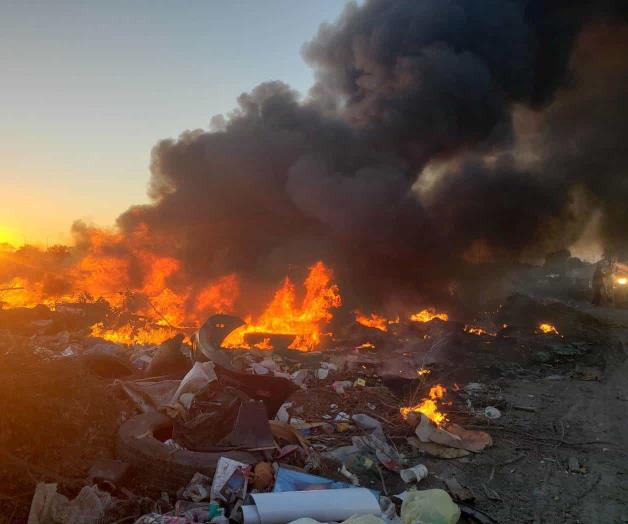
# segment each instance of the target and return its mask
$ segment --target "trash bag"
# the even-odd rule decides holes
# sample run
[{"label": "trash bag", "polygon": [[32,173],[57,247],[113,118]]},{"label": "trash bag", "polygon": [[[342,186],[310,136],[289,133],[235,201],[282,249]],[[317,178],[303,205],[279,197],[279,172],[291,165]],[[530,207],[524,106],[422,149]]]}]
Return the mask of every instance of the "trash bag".
[{"label": "trash bag", "polygon": [[204,389],[197,393],[188,411],[175,419],[173,427],[173,439],[186,449],[194,451],[212,451],[217,447],[228,443],[227,439],[231,433],[241,405],[249,399],[247,395],[235,388],[228,386],[224,386],[215,381],[207,385]]},{"label": "trash bag", "polygon": [[423,524],[456,524],[460,518],[461,512],[459,507],[453,501],[447,492],[441,489],[429,489],[431,490],[409,491],[402,504],[401,511],[401,518],[404,524],[409,524],[420,522]]},{"label": "trash bag", "polygon": [[373,515],[354,515],[340,524],[385,524],[385,521],[381,518],[377,516]]}]

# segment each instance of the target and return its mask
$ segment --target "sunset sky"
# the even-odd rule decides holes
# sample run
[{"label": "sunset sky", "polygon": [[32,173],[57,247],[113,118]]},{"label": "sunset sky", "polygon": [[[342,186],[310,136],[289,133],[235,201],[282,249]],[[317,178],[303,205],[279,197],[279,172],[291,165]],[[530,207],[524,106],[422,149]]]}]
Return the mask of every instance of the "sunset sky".
[{"label": "sunset sky", "polygon": [[132,2],[111,1],[13,2],[3,0],[0,21],[0,65],[2,72],[0,91],[0,242],[51,244],[70,241],[69,230],[74,219],[83,219],[104,226],[112,224],[118,214],[132,204],[144,202],[151,148],[159,139],[177,136],[182,130],[207,127],[213,115],[233,110],[237,96],[265,80],[281,79],[304,94],[312,83],[312,74],[299,55],[300,45],[314,35],[321,21],[335,19],[346,2],[342,0],[318,0],[314,2],[239,0],[223,3],[205,1],[175,2],[140,0]]}]

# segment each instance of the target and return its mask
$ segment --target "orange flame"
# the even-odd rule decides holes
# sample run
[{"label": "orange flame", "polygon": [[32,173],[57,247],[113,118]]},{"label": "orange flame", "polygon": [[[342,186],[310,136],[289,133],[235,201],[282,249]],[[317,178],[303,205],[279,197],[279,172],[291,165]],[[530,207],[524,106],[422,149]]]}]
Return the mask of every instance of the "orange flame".
[{"label": "orange flame", "polygon": [[[223,342],[224,347],[234,348],[248,347],[244,336],[251,333],[295,335],[295,339],[290,348],[305,351],[312,350],[321,343],[321,327],[332,319],[331,309],[341,306],[341,299],[338,286],[332,282],[333,272],[320,261],[311,267],[304,283],[305,291],[305,297],[298,307],[295,287],[289,278],[285,279],[280,289],[276,291],[274,297],[266,309],[256,321],[246,318],[247,324],[233,331]],[[271,349],[268,347],[263,347],[259,349]]]},{"label": "orange flame", "polygon": [[438,404],[443,398],[447,390],[444,386],[438,384],[430,388],[429,394],[429,398],[424,399],[417,405],[410,407],[400,407],[400,413],[404,419],[407,419],[410,413],[420,413],[426,416],[435,423],[439,425],[447,421],[446,415],[440,411]]},{"label": "orange flame", "polygon": [[538,328],[542,333],[547,334],[553,334],[560,335],[556,327],[549,323],[542,323],[540,324],[539,324]]},{"label": "orange flame", "polygon": [[[125,237],[119,233],[90,227],[83,231],[82,244],[74,248],[57,246],[44,250],[29,246],[14,250],[0,249],[0,298],[0,307],[32,307],[41,303],[53,309],[58,303],[91,302],[103,298],[113,309],[129,311],[146,322],[141,327],[126,325],[119,327],[100,324],[92,326],[92,334],[113,341],[123,343],[159,343],[173,334],[181,326],[194,327],[211,313],[231,311],[239,292],[239,280],[236,274],[228,274],[209,281],[191,284],[183,278],[181,262],[174,258],[155,254],[151,249],[156,242],[145,228],[141,228]],[[7,279],[2,276],[12,274],[24,275]]]},{"label": "orange flame", "polygon": [[480,327],[468,325],[464,328],[465,332],[476,335],[480,336],[485,335],[492,336],[496,336],[496,333],[493,333],[486,330]]},{"label": "orange flame", "polygon": [[435,319],[439,319],[443,321],[448,321],[449,317],[447,313],[442,312],[438,312],[433,308],[428,308],[420,311],[416,313],[411,315],[410,320],[416,322],[428,322]]},{"label": "orange flame", "polygon": [[363,326],[377,329],[384,332],[388,332],[388,327],[389,321],[384,317],[373,313],[369,316],[364,315],[359,312],[355,312],[355,318],[356,322]]}]

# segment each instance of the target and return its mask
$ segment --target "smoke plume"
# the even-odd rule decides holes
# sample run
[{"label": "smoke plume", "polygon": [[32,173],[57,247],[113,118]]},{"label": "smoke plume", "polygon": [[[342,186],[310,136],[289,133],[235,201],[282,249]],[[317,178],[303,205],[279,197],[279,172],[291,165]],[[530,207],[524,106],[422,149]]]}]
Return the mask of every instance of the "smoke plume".
[{"label": "smoke plume", "polygon": [[349,3],[337,22],[322,24],[317,35],[302,48],[303,57],[315,71],[316,83],[304,98],[280,81],[265,82],[238,98],[238,107],[227,117],[213,118],[210,130],[192,130],[158,143],[151,152],[150,204],[130,208],[117,219],[121,235],[110,249],[132,252],[138,230],[150,251],[179,262],[178,278],[191,282],[212,280],[234,272],[253,282],[275,281],[291,269],[323,259],[334,268],[344,290],[374,300],[406,288],[421,289],[453,276],[479,245],[488,258],[536,255],[568,246],[578,239],[595,209],[602,212],[602,238],[617,248],[625,244],[628,222],[625,137],[628,118],[626,3],[524,0],[367,0],[363,4]]}]

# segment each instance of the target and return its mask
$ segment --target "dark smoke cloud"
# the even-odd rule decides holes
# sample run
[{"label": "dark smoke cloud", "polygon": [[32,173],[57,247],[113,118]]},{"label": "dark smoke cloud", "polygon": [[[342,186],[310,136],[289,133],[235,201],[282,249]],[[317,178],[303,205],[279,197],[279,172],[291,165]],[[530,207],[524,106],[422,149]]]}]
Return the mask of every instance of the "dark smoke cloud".
[{"label": "dark smoke cloud", "polygon": [[[318,35],[302,49],[305,59],[315,70],[317,81],[306,101],[282,82],[267,82],[238,98],[238,108],[227,118],[213,118],[211,131],[195,130],[157,144],[152,153],[150,192],[152,204],[130,208],[117,222],[129,237],[136,228],[149,227],[155,250],[181,259],[188,279],[210,278],[235,271],[253,279],[275,279],[293,265],[302,267],[321,257],[334,266],[345,288],[377,297],[451,276],[472,241],[481,240],[514,258],[523,252],[563,247],[577,238],[590,212],[574,205],[577,191],[606,210],[605,236],[622,240],[628,217],[618,203],[623,199],[625,155],[617,152],[625,132],[625,76],[589,93],[586,67],[571,62],[573,48],[583,30],[594,23],[624,23],[623,3],[486,0],[369,0],[360,6],[350,3],[336,24],[322,24]],[[540,160],[533,166],[520,166],[516,158],[517,138],[512,122],[515,106],[544,111]],[[412,187],[438,161],[456,166],[440,175],[421,199]],[[626,70],[625,54],[609,71]],[[608,45],[628,49],[621,40]],[[575,123],[581,134],[570,138]]]}]

